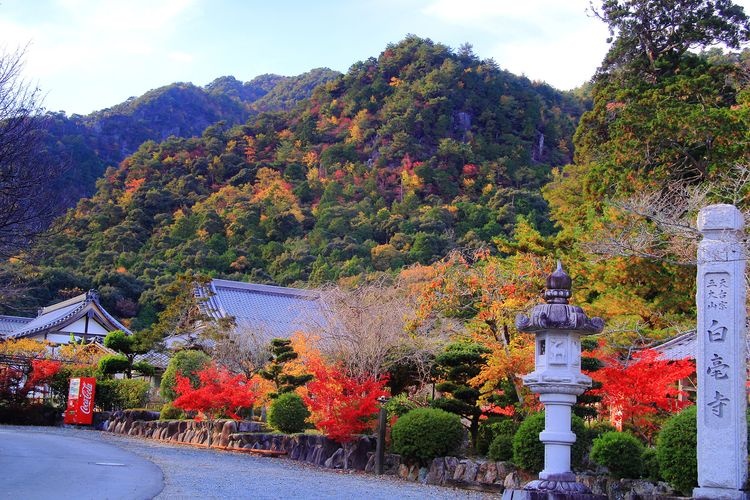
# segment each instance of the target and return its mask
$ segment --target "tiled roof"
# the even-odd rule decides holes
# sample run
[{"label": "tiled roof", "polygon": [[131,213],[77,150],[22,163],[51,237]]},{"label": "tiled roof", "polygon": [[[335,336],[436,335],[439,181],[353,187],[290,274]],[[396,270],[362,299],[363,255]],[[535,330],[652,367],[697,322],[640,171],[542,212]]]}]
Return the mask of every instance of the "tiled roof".
[{"label": "tiled roof", "polygon": [[45,331],[49,331],[67,325],[83,316],[87,311],[91,311],[102,319],[105,323],[109,323],[113,330],[120,329],[128,334],[132,333],[128,329],[108,313],[98,302],[98,293],[90,291],[70,299],[41,309],[39,314],[36,318],[32,318],[24,324],[19,324],[20,327],[5,335],[7,339],[21,338]]},{"label": "tiled roof", "polygon": [[22,327],[32,321],[35,318],[12,316],[4,315],[0,315],[0,338],[4,337],[8,334]]},{"label": "tiled roof", "polygon": [[319,293],[308,290],[214,279],[207,287],[196,289],[196,296],[205,300],[200,304],[203,313],[215,319],[234,318],[237,332],[249,331],[268,338],[280,337],[287,338],[296,332],[321,324],[322,316],[320,310]]},{"label": "tiled roof", "polygon": [[666,359],[670,360],[691,359],[695,359],[696,341],[696,330],[692,330],[675,337],[664,343],[654,347],[653,350],[657,351]]}]

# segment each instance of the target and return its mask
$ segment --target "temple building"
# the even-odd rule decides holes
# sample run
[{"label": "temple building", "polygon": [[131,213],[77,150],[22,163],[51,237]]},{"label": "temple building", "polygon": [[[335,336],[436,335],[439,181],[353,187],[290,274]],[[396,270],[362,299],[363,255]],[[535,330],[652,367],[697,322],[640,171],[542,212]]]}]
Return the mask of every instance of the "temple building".
[{"label": "temple building", "polygon": [[45,340],[55,344],[66,344],[73,340],[77,342],[83,341],[87,343],[101,343],[108,333],[115,330],[121,330],[129,335],[133,333],[106,311],[100,303],[98,294],[93,290],[64,301],[40,309],[37,316],[33,318],[16,316],[0,315],[0,340],[27,338],[41,341]]}]

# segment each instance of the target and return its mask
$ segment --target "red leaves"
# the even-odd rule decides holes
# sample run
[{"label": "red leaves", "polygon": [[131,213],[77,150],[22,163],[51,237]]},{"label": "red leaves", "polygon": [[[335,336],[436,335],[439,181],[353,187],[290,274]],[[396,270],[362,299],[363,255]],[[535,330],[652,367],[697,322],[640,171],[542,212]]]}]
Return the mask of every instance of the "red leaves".
[{"label": "red leaves", "polygon": [[602,387],[590,392],[602,397],[602,402],[620,424],[627,423],[648,438],[656,429],[656,424],[653,420],[654,416],[672,413],[690,404],[689,402],[677,400],[680,393],[676,386],[677,381],[692,374],[695,368],[690,360],[671,361],[661,358],[659,353],[649,348],[634,355],[628,360],[623,361],[615,355],[600,358],[606,365],[599,370],[587,373],[595,380],[602,383]]},{"label": "red leaves", "polygon": [[372,377],[360,380],[348,376],[341,367],[330,366],[317,359],[311,361],[308,368],[316,378],[307,384],[308,396],[304,398],[316,427],[328,437],[340,443],[352,441],[355,435],[371,428],[371,423],[379,409],[377,399],[386,395],[384,388],[386,380]]},{"label": "red leaves", "polygon": [[207,416],[211,419],[227,415],[235,419],[240,419],[236,412],[243,408],[247,408],[252,406],[257,396],[251,383],[246,376],[240,374],[234,375],[226,369],[218,368],[212,363],[197,373],[199,380],[198,388],[193,387],[189,378],[178,375],[175,390],[178,396],[172,404],[176,407],[191,411],[197,411]]},{"label": "red leaves", "polygon": [[62,364],[58,361],[43,359],[32,359],[30,364],[25,366],[0,366],[0,398],[21,403],[25,400],[30,393],[47,384],[51,381],[52,377],[57,374]]}]

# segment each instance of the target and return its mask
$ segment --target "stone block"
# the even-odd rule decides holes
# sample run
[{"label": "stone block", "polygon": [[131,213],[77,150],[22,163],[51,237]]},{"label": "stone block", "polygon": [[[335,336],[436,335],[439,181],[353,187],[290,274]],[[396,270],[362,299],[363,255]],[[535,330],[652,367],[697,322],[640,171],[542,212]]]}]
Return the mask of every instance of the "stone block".
[{"label": "stone block", "polygon": [[445,457],[434,458],[431,464],[428,474],[426,475],[425,482],[426,484],[439,485],[443,485],[445,481]]},{"label": "stone block", "polygon": [[508,474],[505,478],[503,482],[503,486],[507,489],[517,489],[522,486],[522,482],[519,474],[516,470]]},{"label": "stone block", "polygon": [[455,481],[459,481],[463,478],[465,471],[466,467],[466,463],[462,461],[461,461],[455,467],[452,479]]},{"label": "stone block", "polygon": [[467,460],[465,467],[464,473],[461,480],[466,483],[472,483],[476,482],[476,479],[479,468],[479,464],[471,460]]},{"label": "stone block", "polygon": [[495,483],[496,479],[498,478],[498,474],[497,467],[495,462],[489,462],[485,464],[485,468],[484,473],[480,480],[478,477],[478,482],[486,484],[491,484]]},{"label": "stone block", "polygon": [[398,476],[403,479],[407,479],[409,474],[409,468],[408,466],[404,464],[400,464],[398,468]]}]

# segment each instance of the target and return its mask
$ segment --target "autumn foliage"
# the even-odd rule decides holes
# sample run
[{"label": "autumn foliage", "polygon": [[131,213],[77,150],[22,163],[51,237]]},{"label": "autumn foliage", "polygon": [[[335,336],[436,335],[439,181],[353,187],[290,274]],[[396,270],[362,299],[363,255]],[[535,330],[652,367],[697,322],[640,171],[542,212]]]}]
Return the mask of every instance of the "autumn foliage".
[{"label": "autumn foliage", "polygon": [[176,392],[179,396],[174,400],[173,405],[184,410],[199,412],[198,420],[204,417],[211,419],[227,416],[236,419],[241,419],[237,413],[240,409],[251,407],[256,399],[256,392],[251,381],[245,375],[232,373],[211,363],[197,373],[199,381],[197,387],[193,386],[190,379],[181,375],[177,375]]},{"label": "autumn foliage", "polygon": [[677,398],[681,395],[676,384],[678,380],[690,376],[694,371],[694,365],[689,359],[672,361],[661,358],[659,353],[651,349],[646,349],[633,355],[628,359],[623,359],[616,354],[596,356],[604,362],[605,366],[599,370],[587,373],[595,380],[601,383],[603,387],[590,391],[602,397],[603,407],[618,428],[625,426],[636,432],[649,441],[658,429],[659,418],[678,411],[691,403]]},{"label": "autumn foliage", "polygon": [[27,398],[30,393],[50,382],[52,378],[60,370],[61,364],[59,361],[44,359],[33,359],[27,364],[21,364],[13,366],[4,365],[0,367],[0,399],[7,401],[19,403],[23,403]]},{"label": "autumn foliage", "polygon": [[310,421],[328,437],[340,443],[350,442],[355,435],[371,429],[372,422],[378,411],[378,398],[386,395],[385,389],[386,379],[370,377],[359,379],[350,376],[339,366],[331,366],[318,359],[313,359],[307,367],[315,378],[307,384],[308,395],[303,399],[311,413]]}]

